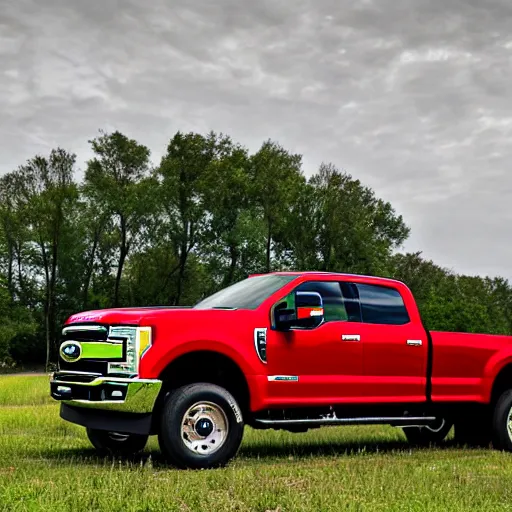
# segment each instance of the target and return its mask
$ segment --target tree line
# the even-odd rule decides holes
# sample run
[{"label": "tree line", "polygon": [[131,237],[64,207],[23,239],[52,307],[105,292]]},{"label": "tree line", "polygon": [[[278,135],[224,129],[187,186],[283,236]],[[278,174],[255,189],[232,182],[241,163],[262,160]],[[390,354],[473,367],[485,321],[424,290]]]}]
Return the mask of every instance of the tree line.
[{"label": "tree line", "polygon": [[402,217],[396,213],[391,204],[377,197],[373,190],[332,164],[324,164],[308,179],[302,169],[302,158],[269,139],[254,154],[224,134],[176,133],[170,140],[161,162],[153,165],[149,148],[119,132],[101,133],[90,141],[93,157],[87,162],[81,182],[77,181],[76,155],[58,147],[45,156],[36,156],[0,179],[0,362],[5,365],[55,362],[61,325],[69,314],[90,309],[135,305],[190,305],[213,292],[254,273],[288,269],[337,271],[393,277],[405,281],[415,293],[425,322],[430,329],[512,334],[512,288],[506,279],[458,275],[422,258],[421,254],[403,254],[398,251],[411,232]]}]

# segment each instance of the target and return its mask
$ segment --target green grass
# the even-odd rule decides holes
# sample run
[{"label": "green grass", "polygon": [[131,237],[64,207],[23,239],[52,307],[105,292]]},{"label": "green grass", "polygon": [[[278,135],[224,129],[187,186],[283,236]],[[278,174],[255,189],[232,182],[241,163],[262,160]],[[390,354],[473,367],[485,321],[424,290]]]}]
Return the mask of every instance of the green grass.
[{"label": "green grass", "polygon": [[0,407],[12,405],[34,405],[32,406],[51,404],[55,404],[55,402],[49,395],[49,376],[19,376],[15,374],[11,375],[0,375]]},{"label": "green grass", "polygon": [[151,439],[144,454],[130,460],[117,460],[97,457],[91,448],[83,429],[59,419],[58,406],[47,399],[48,381],[47,377],[0,377],[0,485],[0,511],[208,511],[309,511],[376,510],[483,511],[512,509],[512,456],[497,451],[461,449],[448,442],[442,449],[410,449],[400,430],[386,427],[363,427],[326,428],[303,434],[247,430],[243,445],[237,458],[225,469],[206,471],[179,471],[165,466],[155,440]]}]

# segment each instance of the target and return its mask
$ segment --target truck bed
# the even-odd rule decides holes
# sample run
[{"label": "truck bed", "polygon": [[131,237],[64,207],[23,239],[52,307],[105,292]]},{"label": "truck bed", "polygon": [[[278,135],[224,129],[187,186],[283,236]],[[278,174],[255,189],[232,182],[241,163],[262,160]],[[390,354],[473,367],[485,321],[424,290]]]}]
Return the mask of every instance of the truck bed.
[{"label": "truck bed", "polygon": [[500,369],[495,368],[497,364],[502,365],[508,361],[512,360],[512,336],[444,332],[430,331],[432,342],[432,380],[431,397],[433,401],[439,401],[488,402],[492,385],[492,379]]}]

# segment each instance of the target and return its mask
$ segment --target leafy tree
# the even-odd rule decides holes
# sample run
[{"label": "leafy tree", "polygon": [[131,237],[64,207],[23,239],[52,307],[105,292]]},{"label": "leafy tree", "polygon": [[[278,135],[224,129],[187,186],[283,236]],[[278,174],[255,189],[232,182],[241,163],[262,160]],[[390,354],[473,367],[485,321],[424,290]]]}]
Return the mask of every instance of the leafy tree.
[{"label": "leafy tree", "polygon": [[[225,145],[222,154],[211,163],[210,170],[207,177],[205,193],[207,213],[209,220],[209,234],[198,252],[202,260],[206,262],[211,278],[212,287],[224,287],[246,277],[248,273],[259,271],[263,268],[263,257],[265,245],[265,228],[262,216],[255,199],[254,184],[251,178],[251,163],[247,150],[230,142]],[[214,290],[209,288],[206,293]]]},{"label": "leafy tree", "polygon": [[301,156],[290,152],[273,141],[267,141],[253,154],[224,134],[175,133],[159,166],[152,170],[148,148],[118,132],[101,134],[90,142],[95,156],[88,162],[83,183],[75,184],[75,156],[57,148],[47,157],[36,156],[16,170],[0,178],[0,362],[50,361],[55,354],[55,340],[59,325],[71,313],[89,308],[101,308],[124,303],[136,305],[193,304],[203,297],[252,273],[283,269],[340,271],[381,275],[400,279],[411,287],[427,327],[433,330],[500,333],[512,334],[512,287],[506,279],[458,275],[422,257],[421,253],[405,254],[397,253],[410,231],[391,204],[378,198],[373,190],[331,164],[322,164],[317,172],[307,180],[302,173]]},{"label": "leafy tree", "polygon": [[177,273],[176,290],[174,297],[169,297],[172,304],[180,304],[181,302],[189,255],[199,244],[206,243],[211,237],[211,230],[208,213],[212,195],[208,189],[213,186],[212,177],[215,162],[231,151],[232,143],[228,137],[211,133],[206,136],[193,133],[185,134],[178,132],[169,142],[166,153],[157,171],[160,187],[159,201],[161,206],[168,240],[177,261],[175,267],[167,271],[166,283]]},{"label": "leafy tree", "polygon": [[32,294],[26,276],[26,270],[28,255],[28,245],[30,240],[29,227],[26,222],[28,209],[27,200],[23,193],[23,179],[20,171],[15,171],[0,177],[0,227],[2,247],[2,271],[6,278],[6,284],[11,300],[18,300],[28,305]]},{"label": "leafy tree", "polygon": [[[112,231],[108,234],[116,240],[117,250],[116,272],[113,297],[113,305],[118,306],[120,302],[120,286],[125,262],[144,225],[155,198],[151,193],[155,188],[150,176],[150,152],[148,148],[117,131],[111,134],[103,133],[98,137],[90,141],[95,157],[88,162],[85,177],[84,192],[87,199],[97,205],[98,213],[96,232],[92,238],[99,244],[99,231],[110,219]],[[94,261],[94,253],[89,257]]]},{"label": "leafy tree", "polygon": [[382,274],[386,272],[392,252],[406,240],[409,230],[403,221],[402,217],[397,215],[389,203],[377,198],[371,189],[362,185],[359,180],[355,180],[348,174],[340,172],[332,165],[322,164],[318,173],[312,176],[306,186],[302,187],[298,204],[292,204],[291,226],[288,231],[293,234],[290,245],[297,261],[301,268],[317,268],[318,270]]},{"label": "leafy tree", "polygon": [[74,181],[74,174],[75,156],[59,148],[51,152],[48,158],[37,156],[30,160],[18,170],[16,176],[20,194],[24,201],[25,224],[29,227],[30,239],[33,250],[33,264],[43,269],[44,279],[43,308],[46,347],[46,367],[50,362],[50,358],[55,347],[54,343],[56,331],[56,294],[59,260],[62,250],[61,238],[67,221],[67,215],[77,198],[77,187]]},{"label": "leafy tree", "polygon": [[[37,324],[35,320],[28,309],[12,301],[7,287],[5,282],[0,282],[0,369],[4,366],[12,366],[12,362],[19,359],[14,348],[13,341],[21,337],[33,337],[37,329]],[[34,347],[41,352],[45,352],[40,350],[40,347]]]},{"label": "leafy tree", "polygon": [[[261,213],[265,229],[265,259],[264,270],[268,272],[272,271],[272,250],[280,246],[279,242],[286,240],[286,227],[291,206],[298,199],[300,192],[300,187],[304,182],[301,166],[302,156],[290,153],[278,144],[269,140],[264,143],[258,152],[251,157],[251,171],[253,183],[252,191],[257,206]],[[280,255],[274,253],[275,257]]]},{"label": "leafy tree", "polygon": [[421,257],[421,252],[416,253],[398,254],[393,255],[391,262],[391,270],[387,275],[402,281],[406,282],[411,289],[420,307],[423,303],[429,299],[431,293],[435,288],[439,289],[450,275],[448,271],[440,267],[430,260],[426,260]]},{"label": "leafy tree", "polygon": [[431,261],[423,259],[420,253],[398,254],[393,257],[394,270],[390,274],[403,281],[410,287],[416,299],[421,313],[427,327],[432,330],[500,334],[512,333],[510,321],[510,307],[512,303],[512,289],[506,280],[498,278],[493,280],[481,277],[457,275],[436,265]]}]

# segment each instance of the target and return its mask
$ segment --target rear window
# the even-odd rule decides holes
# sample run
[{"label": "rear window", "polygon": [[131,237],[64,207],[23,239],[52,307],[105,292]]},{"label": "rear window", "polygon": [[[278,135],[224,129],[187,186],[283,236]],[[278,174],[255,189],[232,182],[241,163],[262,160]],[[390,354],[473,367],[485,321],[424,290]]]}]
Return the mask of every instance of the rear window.
[{"label": "rear window", "polygon": [[361,308],[362,318],[363,323],[400,325],[408,323],[410,319],[402,297],[398,291],[392,288],[380,286],[361,284],[357,284]]}]

